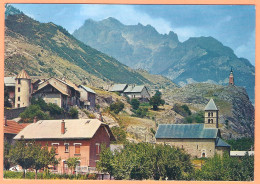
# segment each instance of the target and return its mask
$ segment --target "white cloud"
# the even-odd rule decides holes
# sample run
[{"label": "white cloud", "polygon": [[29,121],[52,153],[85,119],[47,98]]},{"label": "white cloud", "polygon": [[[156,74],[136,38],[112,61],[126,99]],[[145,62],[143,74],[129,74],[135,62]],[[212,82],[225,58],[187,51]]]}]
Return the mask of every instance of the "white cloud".
[{"label": "white cloud", "polygon": [[255,53],[255,30],[251,33],[250,37],[247,42],[239,46],[234,50],[235,54],[239,57],[244,57],[248,59],[251,63],[251,64],[255,65],[255,54],[251,54],[254,53]]},{"label": "white cloud", "polygon": [[146,13],[137,10],[131,5],[82,5],[80,13],[81,15],[86,17],[87,18],[91,18],[95,20],[102,20],[109,17],[113,17],[117,19],[124,24],[129,25],[134,25],[140,23],[144,25],[150,24],[152,26],[160,33],[164,34],[165,33],[169,33],[172,29],[171,23],[161,18],[156,18],[151,16]]}]

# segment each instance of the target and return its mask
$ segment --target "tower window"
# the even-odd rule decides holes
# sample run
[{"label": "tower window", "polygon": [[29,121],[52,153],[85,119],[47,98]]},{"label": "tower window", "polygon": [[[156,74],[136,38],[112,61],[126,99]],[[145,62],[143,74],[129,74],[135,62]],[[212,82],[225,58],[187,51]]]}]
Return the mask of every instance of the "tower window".
[{"label": "tower window", "polygon": [[210,123],[210,119],[208,119],[208,123]]},{"label": "tower window", "polygon": [[21,80],[19,78],[18,80],[18,84],[21,84]]},{"label": "tower window", "polygon": [[213,117],[213,112],[211,112],[211,116]]},{"label": "tower window", "polygon": [[211,123],[213,123],[213,119],[211,119]]},{"label": "tower window", "polygon": [[20,87],[18,87],[18,92],[20,92]]},{"label": "tower window", "polygon": [[210,117],[210,112],[208,112],[208,117]]},{"label": "tower window", "polygon": [[18,101],[20,101],[20,97],[18,95]]}]

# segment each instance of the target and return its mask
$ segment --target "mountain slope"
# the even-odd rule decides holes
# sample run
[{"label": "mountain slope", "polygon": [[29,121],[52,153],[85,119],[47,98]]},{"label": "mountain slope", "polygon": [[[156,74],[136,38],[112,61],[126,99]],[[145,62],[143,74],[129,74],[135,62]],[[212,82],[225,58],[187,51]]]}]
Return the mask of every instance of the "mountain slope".
[{"label": "mountain slope", "polygon": [[[184,86],[186,87],[172,89],[164,92],[164,97],[166,101],[171,105],[174,103],[183,103],[188,105],[192,109],[196,111],[200,110],[204,110],[204,108],[210,99],[213,98],[219,110],[219,120],[221,132],[222,136],[227,139],[232,138],[237,138],[246,136],[250,137],[254,137],[254,108],[249,99],[247,93],[244,88],[239,87],[235,86],[224,86],[206,83],[198,83],[196,84],[191,84]],[[166,115],[162,119],[167,119]],[[161,123],[167,123],[166,121]]]},{"label": "mountain slope", "polygon": [[121,83],[132,83],[141,84],[150,82],[141,75],[119,62],[115,59],[85,45],[72,36],[63,28],[52,23],[41,23],[32,19],[22,13],[20,14],[10,15],[6,17],[5,38],[6,36],[5,45],[6,50],[5,61],[5,71],[13,72],[16,73],[23,68],[27,69],[30,75],[45,75],[46,73],[57,76],[69,75],[73,80],[82,81],[89,77],[93,84],[97,80],[98,82],[107,81],[111,81]]},{"label": "mountain slope", "polygon": [[234,69],[235,84],[239,86],[245,87],[249,95],[250,99],[254,102],[255,70],[248,60],[242,58],[238,58],[230,48],[225,46],[214,38],[210,37],[191,38],[183,43],[179,42],[177,35],[171,31],[169,34],[160,34],[150,25],[144,26],[140,24],[136,25],[124,25],[114,18],[109,18],[98,22],[91,20],[86,20],[84,24],[73,33],[76,38],[89,45],[116,58],[121,62],[133,68],[142,68],[154,74],[162,74],[181,86],[195,82],[207,82],[226,85],[228,82],[228,78],[231,67]]}]

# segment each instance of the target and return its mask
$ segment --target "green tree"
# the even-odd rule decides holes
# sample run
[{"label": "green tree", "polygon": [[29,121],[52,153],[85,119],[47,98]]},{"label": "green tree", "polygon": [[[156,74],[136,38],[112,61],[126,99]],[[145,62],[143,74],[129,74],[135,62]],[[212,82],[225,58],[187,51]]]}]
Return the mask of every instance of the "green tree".
[{"label": "green tree", "polygon": [[142,108],[138,108],[135,112],[134,110],[135,114],[134,115],[138,117],[142,118],[146,116],[148,111],[148,108],[144,108],[146,107]]},{"label": "green tree", "polygon": [[152,109],[156,111],[157,109],[158,111],[158,106],[160,105],[164,105],[165,103],[165,101],[161,99],[161,92],[157,91],[156,91],[155,95],[150,99],[149,104],[153,106]]},{"label": "green tree", "polygon": [[71,169],[71,173],[73,174],[78,163],[79,163],[79,159],[81,158],[78,157],[71,157],[67,159],[67,164],[70,169]]},{"label": "green tree", "polygon": [[11,164],[10,155],[9,155],[11,148],[11,144],[9,142],[5,141],[4,142],[4,168],[5,170],[9,170]]},{"label": "green tree", "polygon": [[[97,162],[97,169],[102,172],[105,173],[109,173],[110,175],[110,180],[113,173],[113,162],[112,164],[113,158],[113,153],[111,152],[109,147],[105,147],[107,146],[104,144],[101,145],[101,149],[102,151],[100,153],[100,160],[101,161]],[[102,178],[103,180],[103,175]]]},{"label": "green tree", "polygon": [[25,178],[25,170],[31,168],[34,163],[34,157],[32,149],[33,147],[29,144],[26,145],[25,141],[23,140],[19,141],[17,141],[14,146],[10,151],[10,159],[15,163],[19,165],[23,168],[23,178]]},{"label": "green tree", "polygon": [[134,98],[134,99],[131,100],[130,103],[133,109],[136,110],[138,109],[140,104],[139,100],[138,100]]},{"label": "green tree", "polygon": [[33,122],[34,117],[37,117],[39,119],[50,119],[50,116],[48,114],[41,110],[40,106],[38,105],[30,105],[30,106],[26,108],[26,110],[22,113],[20,115],[22,121],[27,123],[28,122]]},{"label": "green tree", "polygon": [[146,143],[140,143],[136,144],[132,143],[125,144],[123,149],[117,150],[112,154],[109,150],[104,151],[105,158],[100,157],[101,167],[102,170],[110,170],[112,174],[115,179],[133,179],[137,180],[152,179],[164,179],[179,180],[184,178],[192,172],[193,168],[190,160],[190,156],[180,149],[173,147],[165,145],[157,145]]},{"label": "green tree", "polygon": [[32,167],[35,171],[35,179],[37,179],[37,171],[41,169],[49,167],[47,166],[49,165],[55,165],[59,162],[58,161],[55,156],[55,151],[53,147],[49,152],[47,145],[42,148],[40,144],[33,143],[28,146],[32,146],[32,152],[34,159],[34,163],[33,161]]}]

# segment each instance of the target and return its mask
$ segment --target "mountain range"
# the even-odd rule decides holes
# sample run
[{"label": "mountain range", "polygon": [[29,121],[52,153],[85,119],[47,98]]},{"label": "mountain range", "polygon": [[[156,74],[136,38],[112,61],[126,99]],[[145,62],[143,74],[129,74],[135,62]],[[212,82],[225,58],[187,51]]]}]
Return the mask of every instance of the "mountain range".
[{"label": "mountain range", "polygon": [[254,102],[255,68],[247,59],[237,57],[234,53],[232,49],[224,45],[213,37],[196,37],[190,38],[186,41],[180,42],[177,34],[171,31],[167,34],[161,34],[157,32],[155,28],[150,25],[145,26],[139,23],[138,25],[125,25],[114,18],[110,17],[101,21],[95,21],[91,19],[86,20],[84,24],[78,29],[74,31],[73,35],[84,43],[113,57],[122,63],[135,69],[139,68],[144,69],[153,74],[160,74],[170,79],[181,86],[191,83],[201,82],[205,82],[224,85],[228,85],[228,79],[231,68],[234,70],[235,84],[239,86],[245,87],[252,102]]},{"label": "mountain range", "polygon": [[[224,86],[212,84],[201,84],[201,83],[185,85],[185,87],[180,87],[175,84],[169,79],[160,75],[151,74],[146,71],[141,69],[135,70],[121,63],[113,57],[107,55],[89,46],[78,40],[62,27],[52,23],[41,23],[27,16],[11,6],[8,6],[6,10],[5,29],[5,76],[15,75],[22,69],[26,70],[30,76],[52,77],[51,76],[67,78],[77,84],[84,84],[96,87],[100,89],[114,83],[144,84],[148,86],[150,92],[160,89],[167,104],[173,106],[175,103],[186,104],[195,112],[203,109],[210,98],[214,99],[221,112],[220,124],[226,138],[230,138],[230,134],[234,138],[246,136],[254,137],[254,109],[244,89],[236,86]],[[172,32],[168,35],[159,35],[160,39],[148,39],[145,32],[142,36],[134,38],[136,44],[141,37],[151,44],[146,47],[154,48],[153,46],[161,47],[156,44],[158,40],[162,40],[176,52],[176,49],[181,49],[185,44],[178,41],[176,34]],[[211,48],[207,42],[207,51],[229,53],[233,50],[226,48],[219,43],[219,48],[214,46],[216,40],[212,38],[196,38],[193,44],[190,38],[190,44],[186,43],[187,48],[196,48],[186,56],[200,55],[201,46],[197,47],[192,45],[201,45],[210,39],[212,42]],[[156,123],[176,123],[176,117],[180,117],[175,112],[170,110],[160,112],[160,117],[155,117]],[[213,63],[202,62],[198,59],[195,63],[199,63],[203,67],[207,66],[213,70],[219,71],[221,69],[212,67]],[[242,68],[240,70],[246,72],[246,68],[244,64],[247,60],[240,59],[233,55],[236,59],[232,62],[239,60]],[[137,25],[141,27],[147,27],[151,35],[158,34],[155,29],[150,26]],[[201,72],[197,71],[197,75],[203,77],[209,73]],[[222,69],[227,68],[227,73],[224,77],[229,74],[229,67],[223,64]],[[186,70],[193,72],[190,68],[188,62],[186,62]],[[113,44],[121,44],[121,41],[115,39]],[[253,70],[251,75],[247,76],[250,80],[254,74]],[[225,126],[225,120],[229,120],[229,125]],[[247,73],[251,71],[252,66],[248,65],[249,68]],[[91,35],[99,34],[98,30]],[[235,75],[238,68],[234,67]],[[218,61],[214,66],[220,66]],[[245,79],[242,74],[239,78]],[[173,38],[167,41],[169,36]],[[219,58],[226,57],[218,55]],[[215,75],[212,71],[210,75]],[[101,40],[105,38],[100,36]],[[112,48],[107,49],[115,49],[119,47]],[[141,46],[139,51],[142,52]],[[131,30],[134,32],[138,30]],[[146,57],[146,55],[141,56]]]}]

